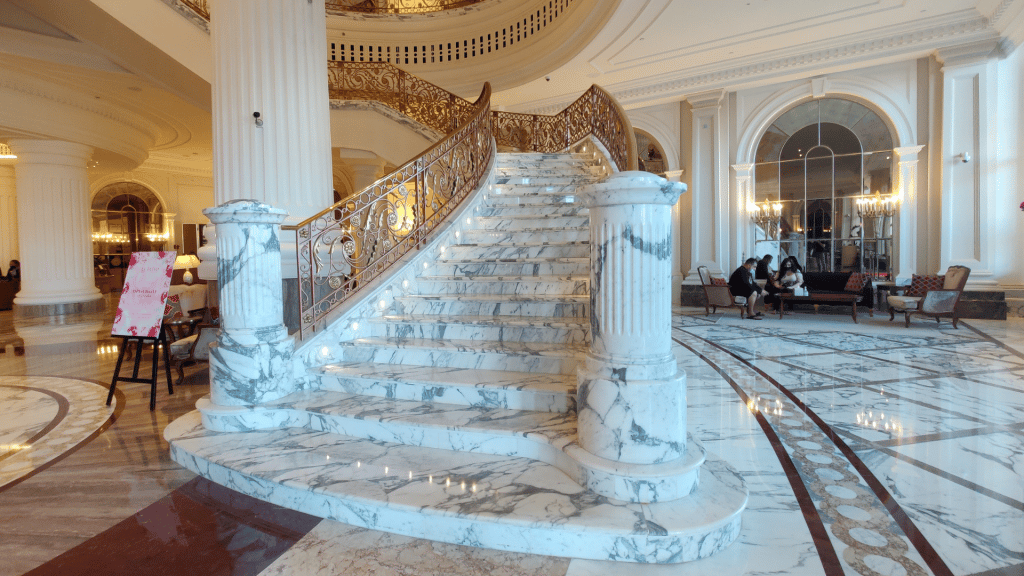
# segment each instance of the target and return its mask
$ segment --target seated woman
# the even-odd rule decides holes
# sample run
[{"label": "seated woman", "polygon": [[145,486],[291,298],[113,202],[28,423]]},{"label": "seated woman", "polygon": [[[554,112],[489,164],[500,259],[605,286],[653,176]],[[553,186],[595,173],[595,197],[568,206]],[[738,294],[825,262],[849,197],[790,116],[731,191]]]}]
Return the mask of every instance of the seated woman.
[{"label": "seated woman", "polygon": [[797,296],[807,296],[807,291],[804,285],[803,270],[795,256],[791,256],[782,261],[780,266],[779,277],[778,281],[785,292],[793,294]]}]

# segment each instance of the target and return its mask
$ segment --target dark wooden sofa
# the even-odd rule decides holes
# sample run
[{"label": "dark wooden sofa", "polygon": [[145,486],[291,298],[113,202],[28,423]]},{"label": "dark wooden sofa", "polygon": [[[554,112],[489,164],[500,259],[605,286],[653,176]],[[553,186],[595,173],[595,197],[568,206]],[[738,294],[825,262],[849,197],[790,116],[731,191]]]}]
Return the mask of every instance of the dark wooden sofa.
[{"label": "dark wooden sofa", "polygon": [[[857,305],[859,307],[865,307],[872,311],[874,307],[874,287],[870,276],[866,274],[862,275],[864,282],[860,290],[847,290],[850,279],[854,272],[804,272],[804,284],[812,295],[844,294],[857,293],[862,296]],[[848,304],[837,300],[834,304],[840,304],[846,308]],[[827,299],[823,303],[828,304]]]}]

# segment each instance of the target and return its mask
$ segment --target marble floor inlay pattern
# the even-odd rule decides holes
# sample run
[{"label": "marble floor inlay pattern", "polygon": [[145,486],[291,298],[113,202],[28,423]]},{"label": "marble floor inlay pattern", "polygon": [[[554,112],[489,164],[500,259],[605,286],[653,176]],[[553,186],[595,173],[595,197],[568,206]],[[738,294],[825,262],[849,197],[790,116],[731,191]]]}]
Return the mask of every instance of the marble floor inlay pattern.
[{"label": "marble floor inlay pattern", "polygon": [[[109,336],[111,309],[103,313],[64,318],[59,322],[13,319],[10,312],[0,312],[0,445],[0,468],[32,472],[0,479],[0,562],[0,576],[27,574],[182,574],[294,574],[411,575],[694,576],[711,574],[780,576],[859,575],[1019,576],[1024,573],[1024,321],[968,321],[955,330],[947,323],[913,322],[909,329],[880,315],[854,323],[846,316],[804,315],[750,323],[732,312],[704,317],[702,309],[677,309],[673,319],[676,358],[687,373],[689,432],[711,452],[722,456],[741,474],[751,494],[738,539],[722,553],[684,565],[632,565],[495,551],[414,539],[297,515],[204,481],[170,460],[162,431],[208,393],[208,376],[204,366],[188,367],[184,384],[171,396],[160,393],[156,413],[148,412],[148,386],[125,385],[115,411],[105,406],[105,387],[116,359]],[[33,458],[28,458],[24,445],[40,449]]]},{"label": "marble floor inlay pattern", "polygon": [[116,401],[109,407],[105,405],[107,389],[93,382],[59,377],[26,377],[0,376],[0,414],[4,415],[0,423],[0,492],[70,451],[109,424],[117,406]]}]

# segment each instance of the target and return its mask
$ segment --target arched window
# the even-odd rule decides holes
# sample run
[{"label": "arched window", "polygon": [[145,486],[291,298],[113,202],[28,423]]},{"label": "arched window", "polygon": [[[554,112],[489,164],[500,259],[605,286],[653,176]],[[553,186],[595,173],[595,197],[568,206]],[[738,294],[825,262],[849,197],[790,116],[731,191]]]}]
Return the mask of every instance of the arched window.
[{"label": "arched window", "polygon": [[154,251],[164,249],[171,236],[161,202],[154,192],[139,184],[128,182],[120,182],[105,186],[94,197],[92,203],[92,227],[94,254],[100,261],[115,258],[120,262],[127,262],[126,256],[136,251]]},{"label": "arched window", "polygon": [[[796,256],[807,271],[863,271],[885,276],[890,274],[892,251],[892,229],[895,207],[893,200],[892,161],[893,139],[889,127],[879,115],[864,105],[854,101],[836,98],[824,98],[799,104],[781,115],[768,129],[759,141],[755,166],[754,206],[750,207],[755,233],[755,253],[759,255]],[[890,210],[869,210],[865,204],[884,205]]]},{"label": "arched window", "polygon": [[653,173],[659,175],[664,176],[667,169],[667,164],[664,150],[654,137],[638,129],[634,129],[637,146],[638,160],[638,164],[639,170]]}]

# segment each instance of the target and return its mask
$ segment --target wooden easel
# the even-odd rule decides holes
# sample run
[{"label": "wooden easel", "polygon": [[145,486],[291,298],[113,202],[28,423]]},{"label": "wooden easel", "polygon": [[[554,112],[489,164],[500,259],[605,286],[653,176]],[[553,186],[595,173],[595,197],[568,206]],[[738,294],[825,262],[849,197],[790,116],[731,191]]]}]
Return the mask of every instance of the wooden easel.
[{"label": "wooden easel", "polygon": [[[156,394],[158,375],[159,351],[162,345],[169,395],[174,393],[171,378],[169,347],[166,335],[166,327],[162,325],[158,337],[119,336],[122,340],[118,358],[108,394],[106,405],[110,406],[118,381],[134,383],[147,383],[151,385],[150,406],[150,411],[154,411],[156,404]],[[153,358],[151,378],[139,378],[139,372],[143,346],[150,342],[153,346]],[[136,342],[138,347],[135,354],[133,371],[131,377],[119,377],[121,367],[130,342]]]}]

